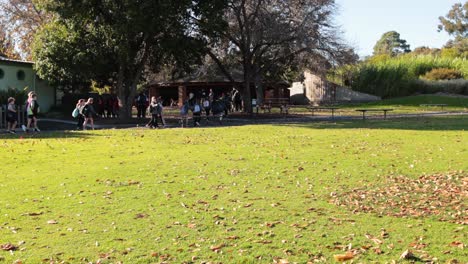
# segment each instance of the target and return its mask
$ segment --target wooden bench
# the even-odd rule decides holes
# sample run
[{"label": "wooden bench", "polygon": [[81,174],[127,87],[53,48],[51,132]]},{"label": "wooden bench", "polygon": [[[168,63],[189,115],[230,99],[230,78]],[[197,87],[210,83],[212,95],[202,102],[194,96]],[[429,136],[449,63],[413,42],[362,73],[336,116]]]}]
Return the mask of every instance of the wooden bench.
[{"label": "wooden bench", "polygon": [[362,113],[363,120],[365,120],[365,116],[367,112],[383,112],[384,114],[384,119],[386,119],[387,113],[387,112],[392,111],[394,110],[392,109],[356,109],[355,111],[363,112]]},{"label": "wooden bench", "polygon": [[335,110],[340,109],[337,107],[308,107],[308,108],[312,113],[313,116],[316,111],[325,110],[330,110],[332,115],[332,119],[334,119],[334,116]]},{"label": "wooden bench", "polygon": [[447,104],[420,104],[421,107],[441,107],[442,111],[446,105],[447,107]]},{"label": "wooden bench", "polygon": [[289,112],[289,98],[267,98],[269,99],[265,99],[263,104],[259,105],[256,106],[256,111],[258,114],[259,109],[262,109],[265,114],[267,110],[269,114],[270,112],[271,114],[271,109],[275,107],[279,108],[281,114],[288,114]]}]

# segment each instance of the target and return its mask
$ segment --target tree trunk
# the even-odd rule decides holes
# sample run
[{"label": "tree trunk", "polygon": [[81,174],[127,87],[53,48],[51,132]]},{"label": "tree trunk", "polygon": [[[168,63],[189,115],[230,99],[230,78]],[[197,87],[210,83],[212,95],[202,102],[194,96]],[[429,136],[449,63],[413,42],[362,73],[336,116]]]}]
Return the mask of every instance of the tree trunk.
[{"label": "tree trunk", "polygon": [[254,82],[256,95],[257,103],[257,105],[259,105],[263,104],[264,100],[264,93],[263,78],[262,74],[257,70],[255,72]]},{"label": "tree trunk", "polygon": [[124,66],[120,63],[119,68],[117,82],[117,94],[122,103],[122,104],[119,111],[119,116],[120,116],[125,119],[126,118],[130,118],[132,115],[133,98],[129,99],[127,90],[128,90],[126,83],[124,81],[125,75],[124,70],[125,72]]},{"label": "tree trunk", "polygon": [[248,63],[244,63],[244,84],[243,91],[242,96],[243,94],[244,107],[244,111],[248,113],[252,113],[253,112],[252,105],[252,99],[250,87],[251,81],[252,72],[251,67]]}]

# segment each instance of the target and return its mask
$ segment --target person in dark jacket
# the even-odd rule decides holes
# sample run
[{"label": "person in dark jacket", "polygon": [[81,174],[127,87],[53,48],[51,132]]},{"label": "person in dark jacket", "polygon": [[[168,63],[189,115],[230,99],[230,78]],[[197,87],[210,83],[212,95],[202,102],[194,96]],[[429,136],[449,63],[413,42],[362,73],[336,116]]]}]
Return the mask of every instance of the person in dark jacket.
[{"label": "person in dark jacket", "polygon": [[85,119],[83,125],[83,130],[86,130],[86,127],[88,123],[89,123],[93,131],[94,129],[94,121],[93,116],[97,115],[96,114],[96,111],[94,110],[93,103],[93,98],[89,98],[83,108],[81,113]]}]

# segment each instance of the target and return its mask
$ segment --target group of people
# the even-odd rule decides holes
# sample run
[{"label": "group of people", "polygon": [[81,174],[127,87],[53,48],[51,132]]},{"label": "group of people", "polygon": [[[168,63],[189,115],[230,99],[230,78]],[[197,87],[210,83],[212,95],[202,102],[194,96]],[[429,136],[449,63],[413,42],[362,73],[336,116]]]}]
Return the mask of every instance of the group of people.
[{"label": "group of people", "polygon": [[94,99],[92,98],[88,98],[88,100],[83,99],[79,99],[74,110],[72,114],[73,117],[77,118],[77,130],[86,130],[87,128],[88,123],[93,131],[94,129],[94,121],[93,116],[97,114],[93,106]]},{"label": "group of people", "polygon": [[230,101],[227,96],[223,94],[218,98],[216,98],[211,88],[208,94],[202,92],[201,96],[198,96],[190,92],[188,100],[185,101],[180,110],[181,118],[181,127],[188,126],[188,116],[190,111],[192,112],[193,126],[196,127],[200,126],[202,114],[205,113],[206,119],[208,121],[210,121],[210,117],[219,117],[219,121],[221,122],[224,116],[227,116],[231,105]]},{"label": "group of people", "polygon": [[[40,110],[39,105],[37,101],[37,94],[32,91],[28,93],[28,98],[26,102],[26,111],[27,121],[25,126],[24,123],[21,127],[24,132],[28,133],[32,131],[37,132],[41,132],[37,124],[38,120],[37,117]],[[6,114],[7,128],[7,132],[12,134],[16,134],[16,127],[18,123],[18,113],[17,108],[15,103],[16,99],[12,97],[8,97],[8,102]]]},{"label": "group of people", "polygon": [[[151,96],[151,101],[148,107],[148,111],[151,116],[150,120],[146,125],[146,127],[153,128],[159,128],[158,122],[160,122],[163,128],[166,127],[166,123],[164,118],[163,115],[163,102],[161,97],[156,98],[155,96]],[[146,112],[146,109],[144,109],[143,112]]]},{"label": "group of people", "polygon": [[117,118],[119,117],[119,113],[120,105],[119,98],[115,95],[104,95],[98,97],[97,100],[96,108],[97,116],[104,118]]}]

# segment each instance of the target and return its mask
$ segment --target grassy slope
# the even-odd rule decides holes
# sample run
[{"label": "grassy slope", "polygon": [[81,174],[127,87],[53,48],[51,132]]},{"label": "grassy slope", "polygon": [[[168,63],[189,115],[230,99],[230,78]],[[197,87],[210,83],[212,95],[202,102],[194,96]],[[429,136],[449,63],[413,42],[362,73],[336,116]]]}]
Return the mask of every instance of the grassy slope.
[{"label": "grassy slope", "polygon": [[[152,263],[166,260],[173,263],[211,261],[227,263],[270,263],[276,257],[303,263],[316,257],[328,263],[332,261],[333,255],[345,252],[338,246],[351,244],[354,249],[374,243],[365,237],[366,233],[377,236],[384,227],[390,235],[381,246],[383,254],[378,256],[372,249],[358,256],[361,262],[396,260],[415,240],[427,244],[422,250],[442,261],[454,258],[463,261],[463,249],[450,246],[452,241],[466,241],[466,235],[457,224],[440,222],[433,218],[397,218],[367,214],[353,214],[329,203],[330,193],[346,191],[356,187],[382,185],[386,176],[402,174],[413,178],[425,173],[467,170],[468,120],[462,117],[383,122],[328,123],[292,126],[248,126],[235,128],[107,131],[84,133],[52,134],[33,139],[4,138],[1,157],[4,163],[0,170],[0,243],[23,244],[12,254],[0,250],[0,258],[8,263],[19,258],[28,263],[37,263],[45,259],[57,259],[75,263],[109,257],[108,262]],[[58,224],[48,224],[48,220],[55,220]]]}]

